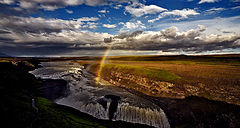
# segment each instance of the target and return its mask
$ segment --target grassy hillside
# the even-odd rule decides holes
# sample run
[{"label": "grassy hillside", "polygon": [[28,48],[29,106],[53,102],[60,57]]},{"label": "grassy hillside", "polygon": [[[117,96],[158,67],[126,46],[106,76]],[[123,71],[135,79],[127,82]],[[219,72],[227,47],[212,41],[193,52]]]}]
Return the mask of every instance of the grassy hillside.
[{"label": "grassy hillside", "polygon": [[156,70],[147,68],[143,68],[140,66],[127,65],[121,64],[106,64],[105,66],[104,64],[103,71],[106,70],[114,70],[120,72],[126,73],[128,74],[132,74],[144,77],[147,77],[151,79],[166,81],[172,81],[178,79],[180,79],[180,77],[172,73],[165,70]]}]

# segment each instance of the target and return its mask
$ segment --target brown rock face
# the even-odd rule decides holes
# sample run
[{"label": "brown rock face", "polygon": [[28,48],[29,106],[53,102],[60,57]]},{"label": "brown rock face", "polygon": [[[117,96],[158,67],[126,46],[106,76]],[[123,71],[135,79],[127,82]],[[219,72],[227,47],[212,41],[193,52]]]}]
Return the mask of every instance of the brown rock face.
[{"label": "brown rock face", "polygon": [[177,89],[173,83],[161,81],[153,80],[146,77],[139,76],[131,74],[128,74],[112,70],[108,71],[105,70],[103,73],[104,74],[107,72],[108,75],[102,75],[102,79],[106,80],[110,83],[114,85],[126,88],[128,88],[136,90],[148,95],[152,96],[161,97],[183,98],[185,97],[184,93],[178,89]]}]

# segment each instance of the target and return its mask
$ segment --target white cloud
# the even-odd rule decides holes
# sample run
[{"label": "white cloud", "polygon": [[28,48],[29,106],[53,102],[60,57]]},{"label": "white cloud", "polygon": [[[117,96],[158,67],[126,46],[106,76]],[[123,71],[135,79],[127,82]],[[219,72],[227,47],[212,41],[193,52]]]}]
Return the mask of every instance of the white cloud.
[{"label": "white cloud", "polygon": [[14,0],[0,0],[0,3],[3,4],[9,4],[7,5],[14,3]]},{"label": "white cloud", "polygon": [[36,5],[36,3],[25,1],[20,1],[19,4],[20,2],[19,6],[22,8],[29,9],[33,9]]},{"label": "white cloud", "polygon": [[181,10],[177,10],[169,11],[161,13],[162,16],[166,16],[171,15],[180,16],[181,19],[188,18],[188,16],[194,15],[198,15],[201,14],[192,9],[183,9]]},{"label": "white cloud", "polygon": [[201,0],[197,3],[201,4],[204,3],[214,3],[220,1],[218,0]]},{"label": "white cloud", "polygon": [[206,10],[207,13],[211,13],[218,12],[225,10],[225,8],[214,8],[216,7]]},{"label": "white cloud", "polygon": [[124,7],[120,4],[113,7],[115,9],[121,9],[119,8]]},{"label": "white cloud", "polygon": [[156,21],[161,19],[162,18],[164,17],[160,15],[158,17],[154,19],[148,20],[149,23],[152,23]]},{"label": "white cloud", "polygon": [[96,21],[100,19],[96,17],[95,17],[82,17],[75,20],[80,21]]},{"label": "white cloud", "polygon": [[161,7],[154,5],[148,5],[148,6],[141,4],[138,5],[141,7],[139,7],[135,8],[137,7],[127,6],[125,7],[126,11],[133,15],[137,17],[140,17],[147,14],[154,14],[168,10]]},{"label": "white cloud", "polygon": [[73,12],[72,10],[65,9],[66,12],[70,14],[74,13]]},{"label": "white cloud", "polygon": [[103,27],[110,28],[115,28],[117,26],[114,24],[103,24]]},{"label": "white cloud", "polygon": [[173,16],[177,16],[180,18],[176,18],[178,19],[176,20],[188,18],[190,16],[197,15],[201,14],[192,9],[183,9],[181,10],[166,11],[161,13],[160,13],[158,17],[154,19],[148,20],[149,23],[152,23],[156,21],[161,19],[162,18],[166,16],[173,15]]},{"label": "white cloud", "polygon": [[109,13],[109,11],[108,11],[104,9],[105,10],[100,10],[97,12],[102,13]]},{"label": "white cloud", "polygon": [[59,8],[58,6],[54,5],[40,5],[40,7],[38,8],[43,9],[49,11],[53,11]]},{"label": "white cloud", "polygon": [[233,7],[230,9],[240,9],[240,6],[235,6],[237,7]]},{"label": "white cloud", "polygon": [[240,33],[240,29],[237,27],[235,26],[240,26],[240,16],[237,16],[233,17],[223,18],[219,17],[211,19],[198,20],[190,21],[184,21],[172,23],[168,23],[158,24],[154,27],[156,28],[160,28],[157,30],[159,30],[173,26],[175,26],[182,30],[187,30],[196,26],[200,24],[206,26],[207,28],[207,29],[204,33],[208,35],[209,35],[213,33],[218,34],[223,34],[224,30],[226,32],[238,33],[238,34]]},{"label": "white cloud", "polygon": [[123,28],[120,29],[121,32],[126,31],[137,29],[142,29],[146,28],[144,24],[140,21],[139,20],[135,22],[129,22],[123,23]]}]

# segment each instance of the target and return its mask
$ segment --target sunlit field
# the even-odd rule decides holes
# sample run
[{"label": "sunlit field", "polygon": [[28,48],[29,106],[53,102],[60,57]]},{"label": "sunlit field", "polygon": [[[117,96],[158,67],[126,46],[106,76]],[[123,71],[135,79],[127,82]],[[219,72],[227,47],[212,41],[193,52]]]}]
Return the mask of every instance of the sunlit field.
[{"label": "sunlit field", "polygon": [[[103,68],[101,78],[111,82],[114,84],[135,89],[152,96],[161,97],[169,97],[182,98],[187,96],[194,95],[204,97],[210,99],[224,101],[234,104],[240,104],[239,93],[240,95],[240,60],[239,62],[240,56],[238,55],[218,55],[214,56],[141,56],[119,57],[108,57],[107,61]],[[98,61],[86,61],[80,60],[79,63],[82,64],[88,64],[87,68],[96,75],[99,67]],[[170,85],[163,85],[167,83],[164,83],[157,86],[151,83],[145,83],[145,85],[141,84],[142,81],[136,81],[136,79],[129,79],[129,75],[146,79],[153,81],[164,82],[168,82]],[[120,76],[117,75],[119,72]]]}]

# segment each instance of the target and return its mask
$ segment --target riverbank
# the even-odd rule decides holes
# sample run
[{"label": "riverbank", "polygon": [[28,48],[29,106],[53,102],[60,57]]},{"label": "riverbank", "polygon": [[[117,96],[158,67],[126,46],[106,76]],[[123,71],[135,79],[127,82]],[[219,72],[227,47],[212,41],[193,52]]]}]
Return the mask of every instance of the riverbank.
[{"label": "riverbank", "polygon": [[[79,60],[78,63],[83,65],[88,64],[89,71],[116,86],[120,86],[130,88],[148,95],[156,97],[175,98],[182,98],[190,96],[194,96],[203,97],[212,100],[219,101],[223,101],[231,104],[240,105],[240,60],[240,55],[219,55],[197,56],[189,56],[182,55],[178,56],[124,56],[108,57],[104,64],[100,64],[99,61],[89,60]],[[101,74],[99,72],[101,68]]]}]

